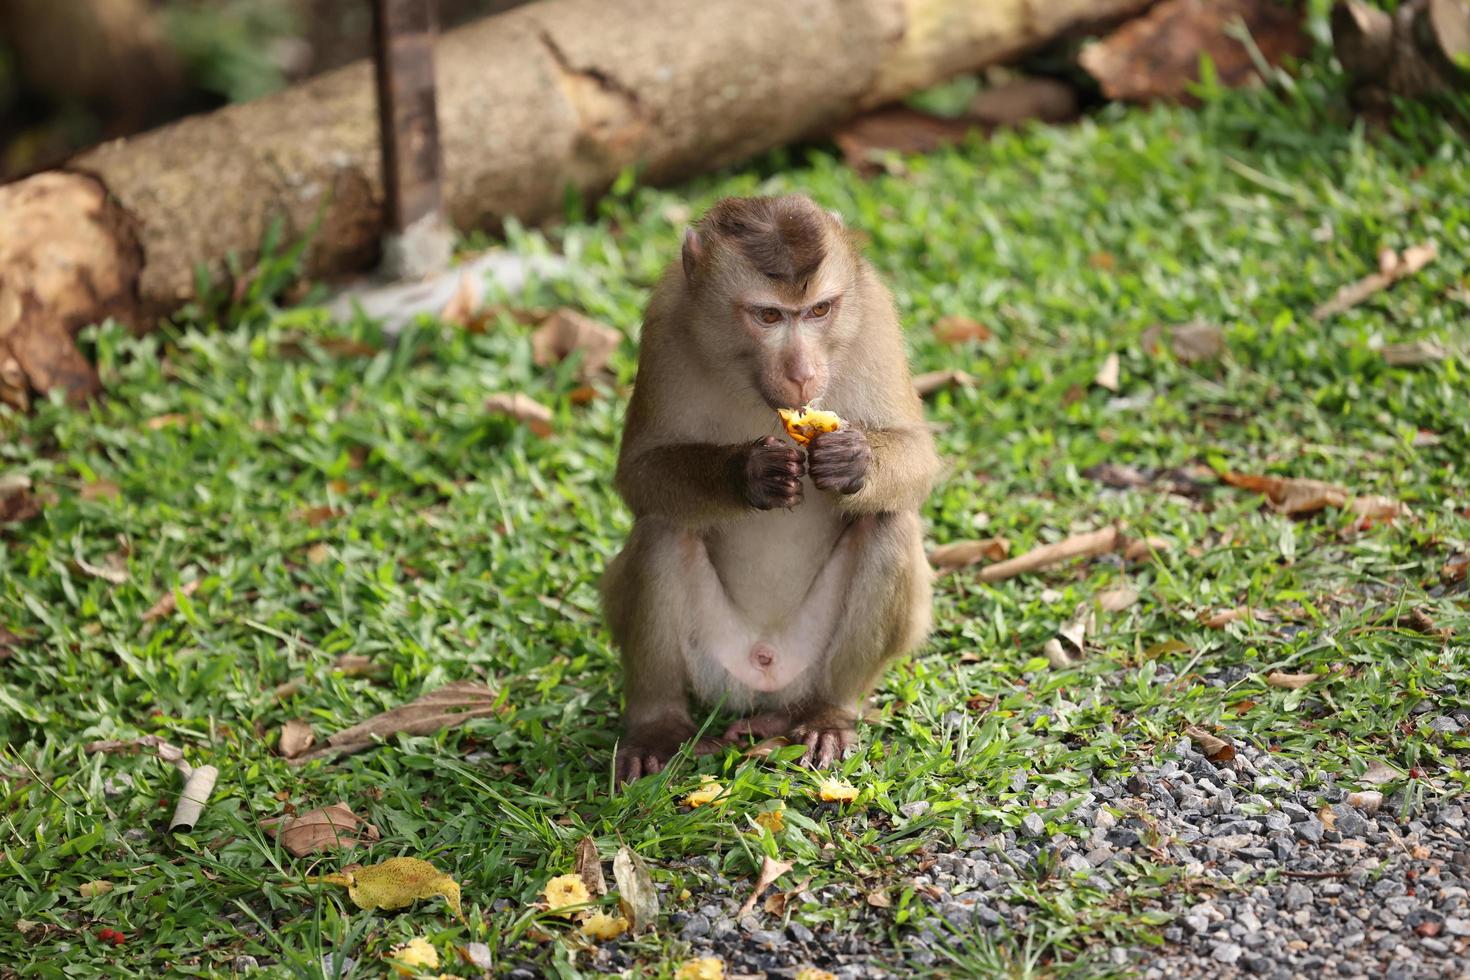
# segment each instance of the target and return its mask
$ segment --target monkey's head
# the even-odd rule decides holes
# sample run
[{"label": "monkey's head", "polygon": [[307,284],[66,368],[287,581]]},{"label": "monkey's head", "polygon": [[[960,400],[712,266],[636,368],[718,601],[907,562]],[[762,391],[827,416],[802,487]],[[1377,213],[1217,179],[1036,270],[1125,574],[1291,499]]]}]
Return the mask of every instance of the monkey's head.
[{"label": "monkey's head", "polygon": [[833,360],[856,338],[860,322],[857,291],[859,261],[840,220],[803,196],[722,199],[685,235],[682,257],[683,274],[700,314],[689,321],[692,342],[705,362],[716,370],[732,372],[734,383],[752,386],[771,408],[798,407],[819,399],[828,387]]}]

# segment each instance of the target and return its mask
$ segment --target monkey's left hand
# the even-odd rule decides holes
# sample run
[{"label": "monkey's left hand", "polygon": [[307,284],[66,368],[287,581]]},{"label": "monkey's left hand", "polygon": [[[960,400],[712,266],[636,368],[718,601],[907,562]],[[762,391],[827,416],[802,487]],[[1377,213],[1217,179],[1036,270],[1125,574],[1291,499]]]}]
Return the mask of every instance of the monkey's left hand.
[{"label": "monkey's left hand", "polygon": [[835,491],[845,494],[855,494],[863,488],[872,458],[872,451],[866,436],[856,427],[847,426],[832,432],[820,433],[814,436],[807,448],[808,473],[818,489]]}]

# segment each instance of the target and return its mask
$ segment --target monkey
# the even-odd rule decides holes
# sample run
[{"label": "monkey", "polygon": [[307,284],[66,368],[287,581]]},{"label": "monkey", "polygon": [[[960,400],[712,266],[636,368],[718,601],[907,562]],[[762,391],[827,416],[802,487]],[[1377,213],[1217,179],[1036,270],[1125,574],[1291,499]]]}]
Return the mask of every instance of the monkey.
[{"label": "monkey", "polygon": [[[940,464],[910,376],[894,299],[839,217],[801,195],[721,199],[685,232],[680,257],[669,264],[649,299],[641,334],[638,368],[625,421],[613,485],[634,516],[625,545],[605,570],[601,585],[604,618],[624,667],[624,731],[615,754],[615,777],[619,785],[656,772],[696,733],[689,698],[744,714],[718,737],[703,739],[694,750],[707,753],[743,739],[783,736],[804,747],[804,762],[822,769],[855,750],[861,705],[889,661],[916,648],[931,630],[931,573],[922,545],[921,511]],[[784,437],[775,410],[812,404],[840,415],[845,424],[811,439],[804,450]]]}]

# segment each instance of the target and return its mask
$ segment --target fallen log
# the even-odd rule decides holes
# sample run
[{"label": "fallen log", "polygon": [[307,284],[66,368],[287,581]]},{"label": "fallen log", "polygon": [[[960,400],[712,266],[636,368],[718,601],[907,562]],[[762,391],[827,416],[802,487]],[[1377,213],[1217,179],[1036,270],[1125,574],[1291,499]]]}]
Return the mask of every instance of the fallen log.
[{"label": "fallen log", "polygon": [[[532,223],[560,212],[569,187],[589,198],[601,192],[626,168],[637,166],[644,181],[665,182],[732,163],[827,128],[863,109],[885,104],[962,71],[1006,61],[1067,33],[1139,12],[1153,0],[700,0],[545,0],[443,34],[435,51],[446,213],[458,228],[497,228],[509,217]],[[33,388],[90,392],[97,382],[71,341],[79,327],[112,315],[143,331],[194,295],[197,266],[219,276],[232,254],[249,267],[270,221],[280,219],[289,238],[311,234],[305,274],[326,278],[369,268],[376,260],[383,223],[383,198],[371,64],[361,61],[267,98],[189,119],[138,137],[110,142],[74,158],[66,167],[0,189],[0,378],[22,375]]]}]

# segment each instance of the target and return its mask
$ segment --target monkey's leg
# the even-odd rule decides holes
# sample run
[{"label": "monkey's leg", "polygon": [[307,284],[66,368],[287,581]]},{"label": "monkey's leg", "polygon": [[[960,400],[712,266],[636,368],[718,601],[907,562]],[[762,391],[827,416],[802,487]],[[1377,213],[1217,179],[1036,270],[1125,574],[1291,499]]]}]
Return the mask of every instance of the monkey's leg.
[{"label": "monkey's leg", "polygon": [[922,547],[921,527],[916,513],[902,513],[859,517],[844,535],[852,537],[854,560],[841,612],[823,666],[824,674],[809,700],[796,711],[790,738],[806,746],[808,764],[824,768],[858,746],[855,727],[863,699],[876,682],[888,661],[918,646],[930,629],[931,575]]},{"label": "monkey's leg", "polygon": [[[621,784],[659,771],[697,730],[688,708],[688,677],[683,648],[687,631],[682,613],[688,597],[688,585],[682,581],[681,570],[688,547],[686,536],[662,521],[637,521],[623,551],[609,567],[603,586],[604,604],[610,629],[621,651],[624,673],[625,731],[617,749],[616,778]],[[705,740],[696,751],[712,751],[720,746],[715,740]]]}]

